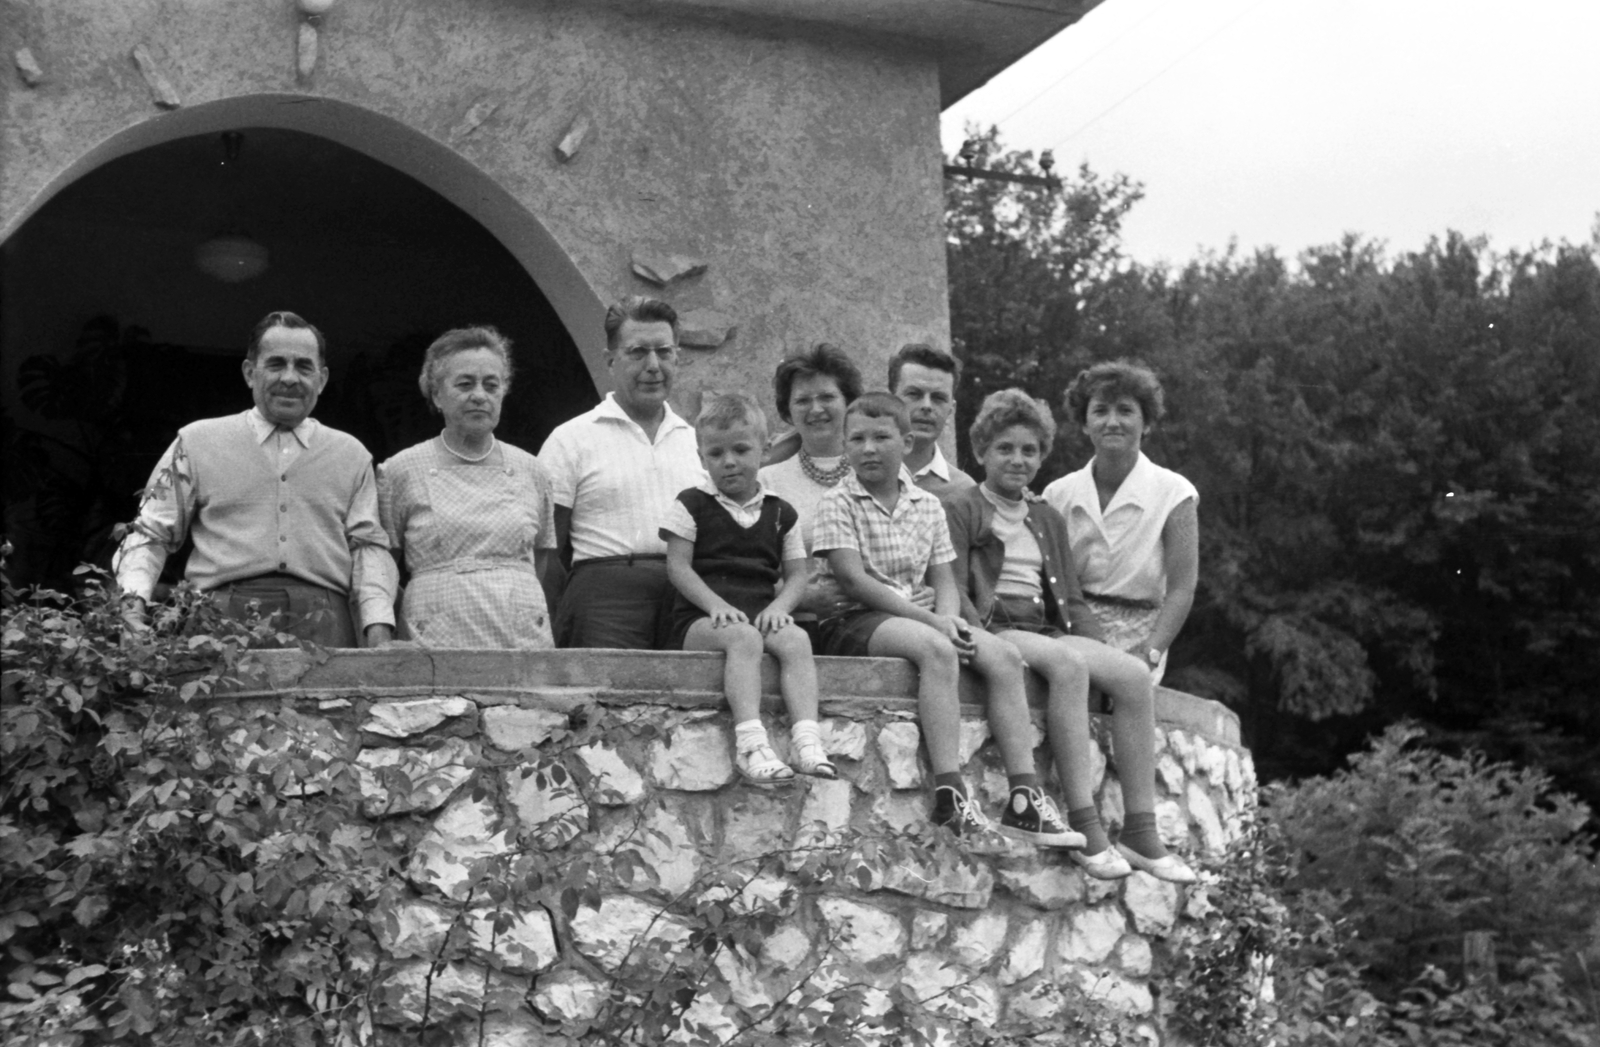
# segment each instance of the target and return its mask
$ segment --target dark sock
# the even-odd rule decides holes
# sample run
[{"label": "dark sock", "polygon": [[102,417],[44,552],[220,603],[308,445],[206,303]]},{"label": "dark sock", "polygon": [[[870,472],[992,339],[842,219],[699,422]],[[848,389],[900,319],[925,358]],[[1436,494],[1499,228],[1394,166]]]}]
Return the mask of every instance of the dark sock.
[{"label": "dark sock", "polygon": [[1008,776],[1009,789],[1014,790],[1021,788],[1026,788],[1042,791],[1042,784],[1040,776],[1036,773],[1016,774]]},{"label": "dark sock", "polygon": [[946,787],[966,797],[967,793],[966,785],[959,772],[935,774],[934,779],[936,788],[934,805],[931,817],[935,823],[944,823],[955,815],[955,803],[949,793],[944,791]]},{"label": "dark sock", "polygon": [[1087,842],[1082,851],[1088,855],[1098,854],[1110,847],[1110,841],[1095,807],[1091,806],[1068,810],[1067,815],[1069,826],[1086,837]]},{"label": "dark sock", "polygon": [[1144,857],[1152,860],[1167,856],[1168,852],[1160,840],[1156,827],[1156,817],[1154,813],[1130,813],[1126,815],[1119,841]]}]

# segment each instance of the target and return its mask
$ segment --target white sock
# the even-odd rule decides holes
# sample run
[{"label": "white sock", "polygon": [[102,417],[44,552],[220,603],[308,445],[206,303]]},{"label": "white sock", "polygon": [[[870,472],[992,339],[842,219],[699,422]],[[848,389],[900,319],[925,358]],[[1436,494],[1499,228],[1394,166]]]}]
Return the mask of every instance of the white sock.
[{"label": "white sock", "polygon": [[765,745],[769,744],[767,733],[760,719],[751,719],[735,725],[736,748],[739,753],[747,752]]},{"label": "white sock", "polygon": [[802,746],[810,744],[821,745],[820,726],[816,720],[801,720],[793,723],[791,727],[791,739],[793,744],[797,749]]}]

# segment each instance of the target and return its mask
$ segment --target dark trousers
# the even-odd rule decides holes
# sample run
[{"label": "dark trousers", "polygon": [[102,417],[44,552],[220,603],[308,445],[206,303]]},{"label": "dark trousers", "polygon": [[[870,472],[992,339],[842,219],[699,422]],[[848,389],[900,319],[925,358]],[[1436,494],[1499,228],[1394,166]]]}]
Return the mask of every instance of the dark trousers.
[{"label": "dark trousers", "polygon": [[558,648],[659,649],[664,631],[664,622],[674,590],[667,578],[664,558],[604,558],[574,563],[554,619],[554,634]]},{"label": "dark trousers", "polygon": [[242,620],[249,618],[252,603],[261,617],[273,616],[276,630],[326,647],[351,648],[359,646],[347,595],[287,575],[271,574],[229,583],[212,590],[211,594],[227,616]]}]

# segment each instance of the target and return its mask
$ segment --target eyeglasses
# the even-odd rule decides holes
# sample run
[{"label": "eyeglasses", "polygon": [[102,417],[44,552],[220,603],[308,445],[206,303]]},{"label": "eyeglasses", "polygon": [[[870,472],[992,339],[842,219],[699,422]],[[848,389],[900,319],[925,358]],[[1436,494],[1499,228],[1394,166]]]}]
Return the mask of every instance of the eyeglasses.
[{"label": "eyeglasses", "polygon": [[620,355],[625,357],[631,362],[643,362],[653,353],[660,361],[671,362],[677,357],[679,348],[676,344],[656,347],[637,346],[631,347],[620,347],[615,351]]}]

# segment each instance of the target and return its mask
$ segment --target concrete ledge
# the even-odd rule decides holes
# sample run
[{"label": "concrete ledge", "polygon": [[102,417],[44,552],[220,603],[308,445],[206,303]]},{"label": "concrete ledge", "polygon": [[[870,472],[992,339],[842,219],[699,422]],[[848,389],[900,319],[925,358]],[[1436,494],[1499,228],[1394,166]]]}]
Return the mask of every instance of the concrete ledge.
[{"label": "concrete ledge", "polygon": [[[529,691],[569,690],[577,697],[651,703],[690,708],[720,708],[724,705],[722,655],[696,652],[654,652],[592,649],[535,651],[415,648],[310,652],[292,649],[254,652],[236,684],[228,689],[231,697],[264,697],[289,691],[311,695],[409,696],[415,694],[468,693],[485,696],[503,695],[508,702]],[[823,712],[833,715],[863,703],[882,710],[915,711],[916,672],[910,664],[900,659],[817,657]],[[1156,721],[1200,736],[1212,742],[1239,748],[1241,737],[1238,716],[1221,703],[1165,688],[1156,688]],[[975,676],[964,670],[960,693],[968,715],[981,715],[984,694]],[[781,711],[776,662],[767,656],[762,673],[764,705]],[[1040,679],[1029,677],[1030,703],[1043,708],[1046,693]]]}]

